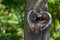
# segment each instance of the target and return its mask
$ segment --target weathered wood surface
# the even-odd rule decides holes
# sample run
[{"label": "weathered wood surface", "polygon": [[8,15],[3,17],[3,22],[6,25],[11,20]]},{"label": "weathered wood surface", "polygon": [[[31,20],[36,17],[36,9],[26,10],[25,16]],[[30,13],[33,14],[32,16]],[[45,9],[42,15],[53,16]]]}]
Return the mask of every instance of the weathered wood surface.
[{"label": "weathered wood surface", "polygon": [[[50,29],[49,28],[51,27],[49,27],[46,29],[37,34],[36,34],[30,31],[32,30],[30,29],[27,21],[27,15],[30,9],[30,8],[34,7],[36,3],[38,0],[26,0],[26,5],[25,9],[26,7],[25,11],[26,9],[25,13],[25,17],[24,28],[24,40],[50,40]],[[43,8],[43,10],[47,11],[47,0],[42,0],[42,1],[39,6]]]}]

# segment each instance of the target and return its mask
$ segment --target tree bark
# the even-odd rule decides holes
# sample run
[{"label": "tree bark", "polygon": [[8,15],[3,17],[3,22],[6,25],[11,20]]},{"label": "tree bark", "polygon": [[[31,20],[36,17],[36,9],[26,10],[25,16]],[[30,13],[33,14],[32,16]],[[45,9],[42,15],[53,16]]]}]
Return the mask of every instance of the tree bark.
[{"label": "tree bark", "polygon": [[[44,30],[37,34],[36,34],[32,32],[31,31],[31,30],[28,24],[27,19],[27,15],[30,9],[30,8],[34,7],[36,3],[38,0],[26,0],[26,7],[25,11],[26,9],[25,13],[25,17],[24,28],[24,40],[50,40],[50,26]],[[39,6],[43,8],[43,10],[47,11],[47,0],[42,0],[42,1]]]}]

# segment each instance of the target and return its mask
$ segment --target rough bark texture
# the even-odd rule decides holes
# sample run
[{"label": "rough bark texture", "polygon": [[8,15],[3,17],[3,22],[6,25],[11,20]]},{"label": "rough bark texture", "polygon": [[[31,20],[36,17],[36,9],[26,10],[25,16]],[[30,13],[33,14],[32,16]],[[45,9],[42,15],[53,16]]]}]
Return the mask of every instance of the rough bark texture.
[{"label": "rough bark texture", "polygon": [[[37,34],[36,34],[30,31],[32,30],[30,29],[27,21],[27,16],[28,12],[30,9],[30,8],[34,7],[36,3],[38,0],[26,0],[26,7],[25,16],[24,29],[24,40],[50,40],[50,29],[49,28],[51,27],[49,27]],[[42,1],[39,6],[40,6],[44,9],[43,10],[47,11],[47,0],[42,0]]]}]

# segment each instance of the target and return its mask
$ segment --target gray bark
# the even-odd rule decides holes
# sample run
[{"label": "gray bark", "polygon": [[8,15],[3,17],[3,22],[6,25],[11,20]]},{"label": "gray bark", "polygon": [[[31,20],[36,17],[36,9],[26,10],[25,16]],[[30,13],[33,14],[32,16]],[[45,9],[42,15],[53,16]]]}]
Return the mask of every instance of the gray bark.
[{"label": "gray bark", "polygon": [[[30,8],[34,7],[36,3],[38,0],[26,0],[26,7],[25,16],[24,29],[24,40],[50,40],[50,29],[49,28],[51,27],[49,27],[37,34],[36,34],[32,32],[31,31],[31,30],[28,24],[27,19],[27,15],[30,9]],[[42,0],[42,1],[39,6],[40,6],[44,9],[43,10],[47,11],[47,5],[46,7],[47,3],[47,0]],[[40,9],[40,8],[39,7],[39,9]]]}]

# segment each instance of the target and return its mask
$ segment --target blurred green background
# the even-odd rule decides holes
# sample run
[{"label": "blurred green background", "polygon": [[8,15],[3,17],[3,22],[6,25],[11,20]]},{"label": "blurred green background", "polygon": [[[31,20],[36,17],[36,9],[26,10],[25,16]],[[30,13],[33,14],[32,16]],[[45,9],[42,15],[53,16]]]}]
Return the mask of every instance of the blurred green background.
[{"label": "blurred green background", "polygon": [[[24,30],[23,31],[24,23],[24,17],[25,9],[24,11],[25,7],[24,9],[25,5],[25,0],[0,0],[0,40],[23,40]],[[53,18],[53,19],[50,30],[51,38],[51,40],[60,40],[60,0],[48,0],[48,10],[51,14]]]}]

